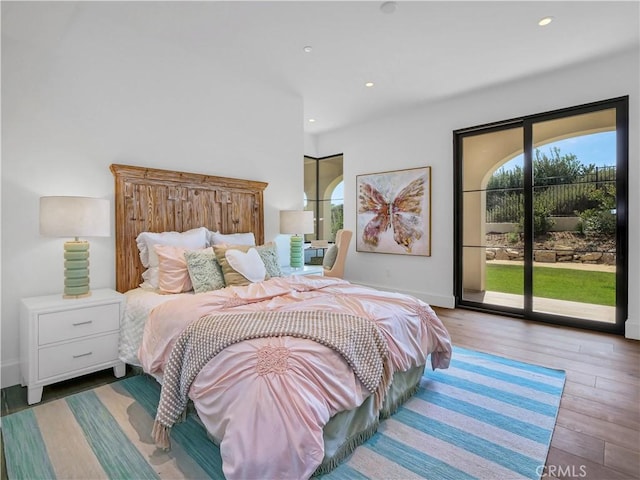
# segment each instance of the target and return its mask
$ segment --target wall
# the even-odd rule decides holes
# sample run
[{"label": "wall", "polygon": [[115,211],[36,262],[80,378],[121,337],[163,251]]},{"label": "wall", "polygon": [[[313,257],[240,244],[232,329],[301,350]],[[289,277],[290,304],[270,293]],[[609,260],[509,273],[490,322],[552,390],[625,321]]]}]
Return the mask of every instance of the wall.
[{"label": "wall", "polygon": [[[571,231],[578,231],[580,223],[580,217],[573,216],[569,217],[550,217],[553,223],[549,230],[550,231],[558,232]],[[491,233],[499,233],[518,232],[521,227],[516,223],[493,223],[487,222],[485,226],[485,231]]]},{"label": "wall", "polygon": [[[113,203],[113,178],[108,168],[111,162],[250,179],[269,182],[265,194],[265,237],[268,241],[278,234],[278,210],[300,208],[304,146],[302,98],[256,82],[234,72],[231,67],[207,62],[175,47],[147,39],[123,27],[115,30],[103,23],[93,8],[67,15],[65,3],[26,3],[12,5],[11,15],[6,15],[3,4],[2,70],[2,339],[2,387],[18,383],[18,306],[20,297],[61,293],[63,282],[63,239],[40,237],[38,229],[38,204],[40,195],[76,195],[108,198]],[[91,238],[91,288],[115,287],[115,238]]]},{"label": "wall", "polygon": [[638,134],[640,130],[639,109],[640,94],[639,51],[635,49],[594,61],[546,73],[399,112],[340,130],[319,135],[316,141],[317,155],[321,156],[340,151],[344,153],[345,201],[345,228],[355,229],[355,177],[360,174],[431,165],[432,171],[432,257],[416,257],[358,252],[351,245],[345,274],[349,280],[413,294],[435,305],[449,307],[454,306],[453,287],[453,155],[452,134],[454,130],[587,103],[629,94],[630,105],[629,176],[629,319],[626,324],[627,337],[640,339],[640,217],[637,210],[640,203],[640,151]]}]

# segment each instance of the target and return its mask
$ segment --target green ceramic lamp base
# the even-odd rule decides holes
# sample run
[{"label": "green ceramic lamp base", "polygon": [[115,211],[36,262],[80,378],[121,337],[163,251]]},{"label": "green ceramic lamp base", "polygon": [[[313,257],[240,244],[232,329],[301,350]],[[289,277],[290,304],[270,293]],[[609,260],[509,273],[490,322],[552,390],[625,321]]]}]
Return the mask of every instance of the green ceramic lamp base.
[{"label": "green ceramic lamp base", "polygon": [[92,295],[89,288],[89,242],[76,240],[65,242],[64,247],[65,284],[63,298],[80,298]]},{"label": "green ceramic lamp base", "polygon": [[290,241],[290,266],[293,268],[302,268],[304,264],[303,251],[303,237],[296,235],[292,235]]}]

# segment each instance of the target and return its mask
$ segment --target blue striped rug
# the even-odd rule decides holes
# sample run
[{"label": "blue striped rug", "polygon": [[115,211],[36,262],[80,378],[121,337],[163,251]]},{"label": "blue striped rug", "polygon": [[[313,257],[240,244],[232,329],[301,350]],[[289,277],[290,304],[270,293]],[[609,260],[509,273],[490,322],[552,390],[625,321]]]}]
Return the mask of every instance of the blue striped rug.
[{"label": "blue striped rug", "polygon": [[[562,372],[456,347],[449,370],[426,371],[417,394],[389,419],[382,422],[378,432],[336,469],[322,478],[330,479],[411,479],[415,478],[444,479],[540,479],[554,428],[565,378]],[[195,416],[189,416],[186,422],[176,425],[172,432],[172,450],[168,453],[157,451],[150,436],[154,413],[159,397],[159,386],[148,376],[135,376],[3,417],[2,426],[7,471],[10,479],[93,478],[143,479],[150,478],[223,478],[219,449],[207,439],[206,432]]]}]

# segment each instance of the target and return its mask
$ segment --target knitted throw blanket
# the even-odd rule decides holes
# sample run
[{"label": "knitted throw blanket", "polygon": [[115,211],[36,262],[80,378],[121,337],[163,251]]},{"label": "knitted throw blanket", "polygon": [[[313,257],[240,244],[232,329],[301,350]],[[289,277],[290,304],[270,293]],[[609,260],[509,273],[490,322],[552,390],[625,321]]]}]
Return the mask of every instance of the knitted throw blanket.
[{"label": "knitted throw blanket", "polygon": [[157,446],[166,450],[170,448],[169,433],[172,426],[183,417],[188,401],[188,392],[193,381],[205,364],[226,347],[240,341],[263,337],[290,336],[312,340],[331,348],[342,355],[364,386],[375,395],[375,404],[380,410],[392,376],[388,358],[387,343],[376,324],[368,319],[348,314],[319,311],[265,311],[261,312],[218,314],[203,317],[189,325],[176,341],[164,370],[160,399],[152,433]]}]

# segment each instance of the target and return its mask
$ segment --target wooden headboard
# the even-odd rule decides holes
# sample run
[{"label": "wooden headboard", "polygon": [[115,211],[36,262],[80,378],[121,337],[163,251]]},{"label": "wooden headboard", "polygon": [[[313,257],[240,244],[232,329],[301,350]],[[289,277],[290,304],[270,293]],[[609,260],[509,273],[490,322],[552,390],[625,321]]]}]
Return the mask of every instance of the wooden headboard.
[{"label": "wooden headboard", "polygon": [[263,182],[149,168],[112,164],[110,168],[115,178],[116,240],[116,290],[123,292],[138,287],[142,280],[143,267],[140,260],[136,240],[137,235],[143,231],[154,232],[176,231],[180,232],[203,226],[210,230],[225,233],[253,232],[258,244],[264,243],[264,219],[263,192],[268,184]]}]

